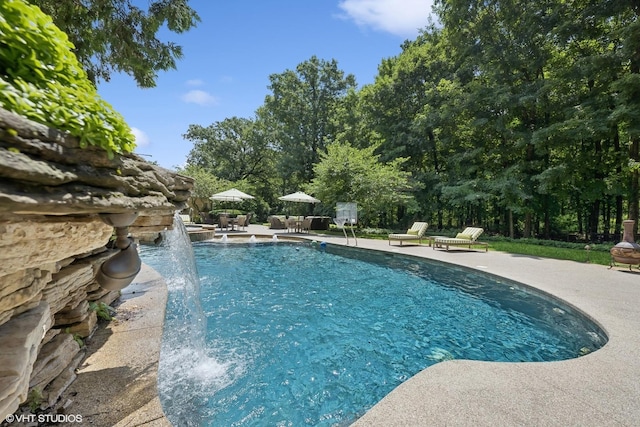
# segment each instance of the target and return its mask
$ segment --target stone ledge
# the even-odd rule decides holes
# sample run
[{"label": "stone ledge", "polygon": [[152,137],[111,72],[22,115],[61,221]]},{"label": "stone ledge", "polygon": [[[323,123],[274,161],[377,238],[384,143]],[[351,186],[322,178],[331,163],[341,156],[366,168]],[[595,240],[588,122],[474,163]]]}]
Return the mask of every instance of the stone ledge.
[{"label": "stone ledge", "polygon": [[51,315],[49,305],[45,302],[41,302],[37,307],[11,319],[0,328],[0,367],[0,414],[1,420],[18,409],[19,404],[27,398],[30,377],[36,361],[39,346],[46,332],[51,326]]},{"label": "stone ledge", "polygon": [[109,160],[105,150],[91,146],[82,149],[77,138],[28,120],[20,116],[0,108],[0,193],[0,215],[65,215],[94,214],[103,212],[114,213],[137,211],[142,215],[172,214],[185,206],[194,184],[193,179],[170,171],[150,163],[135,154],[118,155]]}]

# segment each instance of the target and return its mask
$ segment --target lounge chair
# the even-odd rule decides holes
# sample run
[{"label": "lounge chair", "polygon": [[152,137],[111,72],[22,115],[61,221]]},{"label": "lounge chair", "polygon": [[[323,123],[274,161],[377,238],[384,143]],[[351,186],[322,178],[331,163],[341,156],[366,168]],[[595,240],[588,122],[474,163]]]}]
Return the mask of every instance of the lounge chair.
[{"label": "lounge chair", "polygon": [[481,228],[473,227],[467,227],[462,232],[457,234],[455,238],[443,237],[433,237],[433,249],[444,247],[447,252],[450,246],[465,246],[470,249],[474,246],[484,246],[486,251],[488,251],[488,244],[483,242],[478,242],[476,239],[485,231]]},{"label": "lounge chair", "polygon": [[422,239],[428,227],[428,223],[424,222],[414,222],[411,228],[408,229],[406,233],[390,234],[388,236],[390,246],[392,240],[396,240],[400,241],[400,245],[402,246],[403,241],[413,241],[418,240],[421,245]]}]

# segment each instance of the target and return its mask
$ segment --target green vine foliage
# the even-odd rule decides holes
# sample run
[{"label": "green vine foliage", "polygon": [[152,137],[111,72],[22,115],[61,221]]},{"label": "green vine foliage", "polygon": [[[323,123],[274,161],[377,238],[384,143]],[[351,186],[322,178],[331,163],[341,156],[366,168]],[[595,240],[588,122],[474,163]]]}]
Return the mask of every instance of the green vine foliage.
[{"label": "green vine foliage", "polygon": [[79,138],[81,148],[91,144],[105,149],[111,158],[116,153],[130,153],[135,147],[133,134],[121,115],[99,96],[72,51],[74,47],[69,41],[67,35],[54,25],[51,18],[35,6],[28,5],[23,0],[1,0],[0,5],[0,107],[40,123],[65,131]]}]

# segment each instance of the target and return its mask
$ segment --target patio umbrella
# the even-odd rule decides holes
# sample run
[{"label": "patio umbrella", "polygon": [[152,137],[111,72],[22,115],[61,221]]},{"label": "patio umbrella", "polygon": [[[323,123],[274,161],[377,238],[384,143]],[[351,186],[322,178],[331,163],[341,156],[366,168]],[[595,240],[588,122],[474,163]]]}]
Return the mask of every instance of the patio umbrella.
[{"label": "patio umbrella", "polygon": [[210,199],[218,201],[240,202],[249,199],[253,199],[254,197],[239,190],[232,188],[232,189],[217,193],[210,197]]},{"label": "patio umbrella", "polygon": [[318,203],[321,201],[303,192],[298,191],[294,193],[279,197],[279,200],[295,202],[306,203]]}]

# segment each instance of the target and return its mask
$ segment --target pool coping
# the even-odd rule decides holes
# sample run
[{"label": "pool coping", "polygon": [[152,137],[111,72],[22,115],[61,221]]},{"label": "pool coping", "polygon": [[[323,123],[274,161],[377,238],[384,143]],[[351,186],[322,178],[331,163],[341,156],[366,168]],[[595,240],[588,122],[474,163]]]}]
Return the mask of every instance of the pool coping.
[{"label": "pool coping", "polygon": [[[618,426],[637,425],[640,413],[640,274],[623,269],[608,269],[604,266],[515,255],[492,251],[484,252],[462,249],[436,250],[426,245],[389,245],[386,240],[357,239],[358,247],[425,258],[472,269],[514,280],[561,299],[598,323],[610,338],[604,347],[583,357],[564,361],[515,363],[456,360],[442,362],[425,369],[397,387],[355,422],[354,426],[457,425],[492,426],[533,425],[605,425]],[[126,356],[134,359],[142,353],[137,348],[144,340],[149,349],[148,380],[156,381],[162,325],[144,328],[144,337],[137,337],[136,341],[116,340],[121,349],[111,348],[109,352],[121,355],[121,366],[131,368]],[[111,407],[111,411],[119,413],[118,423],[97,425],[129,425],[136,416],[140,421],[133,425],[169,425],[157,400],[157,388],[155,384],[145,390],[154,395],[150,396],[148,412],[142,407],[128,409]],[[277,236],[324,241],[329,244],[346,245],[345,237],[289,233],[251,224],[243,235]],[[136,279],[133,286],[153,287],[166,294],[166,286],[156,273],[147,271],[151,276]],[[140,319],[147,317],[164,319],[164,305],[153,299]],[[99,390],[94,383],[85,400],[96,402],[101,398],[94,396]],[[354,240],[350,239],[349,246],[354,246]]]}]

